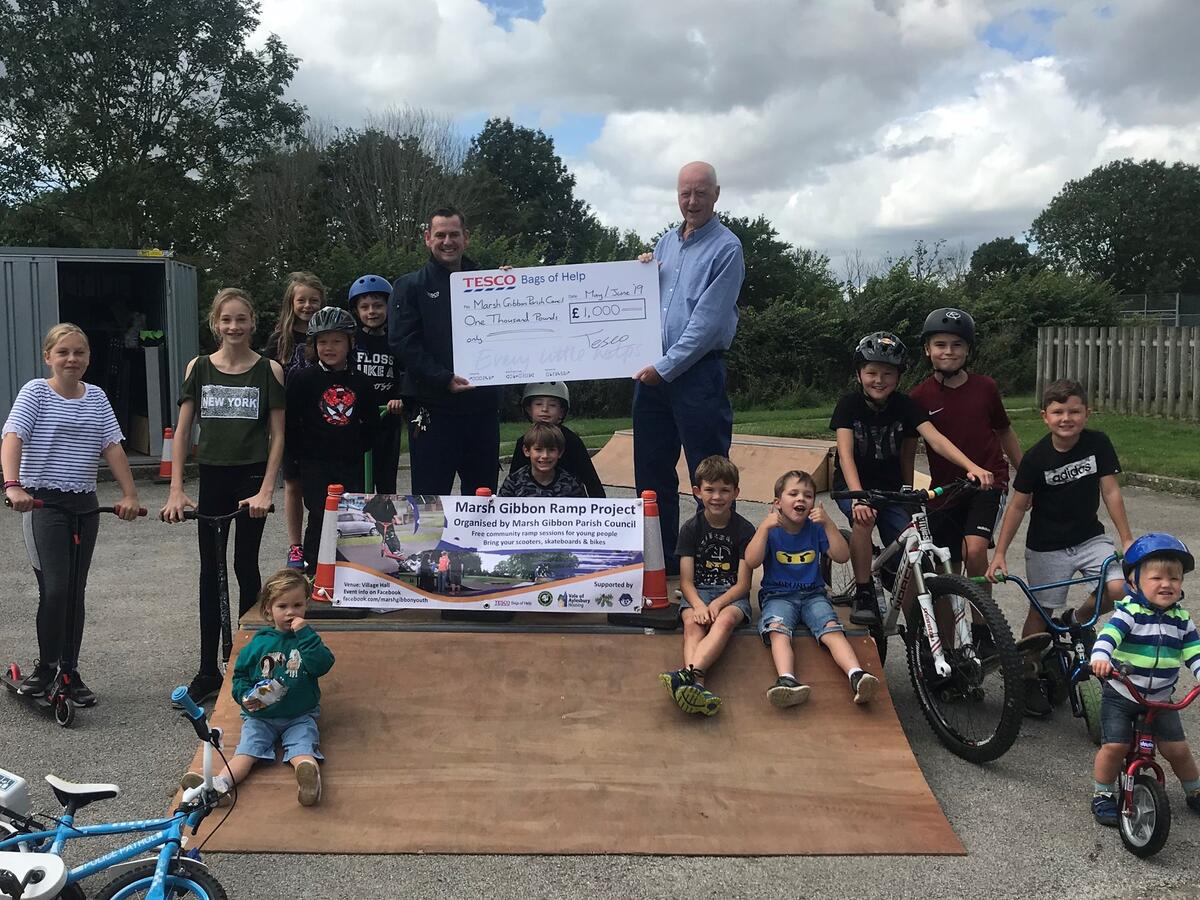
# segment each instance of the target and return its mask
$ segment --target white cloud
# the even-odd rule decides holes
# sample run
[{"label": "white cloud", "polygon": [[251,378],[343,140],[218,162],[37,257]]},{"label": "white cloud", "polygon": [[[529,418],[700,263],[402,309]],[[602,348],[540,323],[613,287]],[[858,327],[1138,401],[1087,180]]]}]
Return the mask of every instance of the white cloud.
[{"label": "white cloud", "polygon": [[[1114,158],[1152,156],[1200,162],[1200,109],[1189,42],[1200,28],[1200,5],[1190,0],[1113,0],[1102,10],[1091,0],[1051,0],[1032,9],[1015,0],[770,0],[677,0],[648,4],[635,0],[546,0],[540,20],[512,19],[504,28],[480,0],[342,0],[263,0],[263,33],[275,30],[303,61],[293,91],[315,116],[355,125],[367,112],[407,104],[474,121],[489,115],[519,115],[552,133],[558,122],[581,116],[604,117],[598,138],[568,160],[582,195],[606,222],[651,235],[676,216],[673,179],[680,163],[702,157],[716,163],[723,184],[722,207],[739,214],[767,214],[786,239],[834,252],[860,247],[868,253],[902,249],[916,237],[972,242],[1021,232],[1064,182]],[[1027,60],[1016,45],[988,46],[989,28],[1049,49],[1047,58]]]}]

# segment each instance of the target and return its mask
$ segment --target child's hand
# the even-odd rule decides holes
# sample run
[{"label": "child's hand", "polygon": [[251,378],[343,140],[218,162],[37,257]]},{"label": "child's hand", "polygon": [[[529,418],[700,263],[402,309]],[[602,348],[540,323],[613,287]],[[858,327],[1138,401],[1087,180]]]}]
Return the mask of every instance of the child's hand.
[{"label": "child's hand", "polygon": [[1002,577],[1007,577],[1008,573],[1004,554],[997,552],[994,556],[986,574],[987,579],[992,583],[997,583],[1002,580]]},{"label": "child's hand", "polygon": [[810,521],[817,525],[824,526],[830,521],[824,509],[822,504],[819,503],[811,509],[808,517]]},{"label": "child's hand", "polygon": [[387,402],[387,412],[392,415],[397,415],[402,413],[404,408],[403,400],[399,399],[392,399]]},{"label": "child's hand", "polygon": [[265,708],[265,704],[257,698],[253,697],[243,701],[242,705],[247,711],[252,712],[260,710]]},{"label": "child's hand", "polygon": [[692,606],[693,620],[696,624],[706,626],[712,624],[713,618],[712,613],[709,607],[706,605],[698,609]]},{"label": "child's hand", "polygon": [[854,503],[852,510],[854,522],[869,527],[874,525],[876,518],[876,510],[865,502],[860,501]]},{"label": "child's hand", "polygon": [[14,486],[7,489],[5,492],[6,497],[14,510],[18,512],[26,512],[34,508],[34,498],[29,494],[20,486]]},{"label": "child's hand", "polygon": [[299,616],[292,619],[289,624],[290,629],[294,632],[297,632],[307,626],[307,622],[303,616]]},{"label": "child's hand", "polygon": [[1113,668],[1111,662],[1106,659],[1092,661],[1091,666],[1092,674],[1101,679],[1107,678],[1112,674]]},{"label": "child's hand", "polygon": [[183,513],[185,509],[194,509],[197,504],[181,490],[172,489],[166,503],[160,511],[160,519],[166,522],[175,523],[183,521]]},{"label": "child's hand", "polygon": [[994,482],[994,475],[990,470],[984,469],[977,466],[972,466],[966,469],[966,474],[969,479],[976,481],[980,489],[988,489],[992,487]]},{"label": "child's hand", "polygon": [[772,528],[781,526],[781,519],[778,506],[773,503],[760,525],[758,530],[768,530]]},{"label": "child's hand", "polygon": [[132,494],[123,496],[114,506],[117,513],[118,517],[125,521],[132,521],[138,518],[138,514],[140,507],[139,499],[136,492]]}]

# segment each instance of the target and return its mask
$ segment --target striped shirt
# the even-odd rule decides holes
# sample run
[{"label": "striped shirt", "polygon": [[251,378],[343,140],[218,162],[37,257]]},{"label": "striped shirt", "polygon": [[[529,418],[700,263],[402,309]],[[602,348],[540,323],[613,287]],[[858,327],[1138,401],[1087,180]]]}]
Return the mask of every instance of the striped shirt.
[{"label": "striped shirt", "polygon": [[[1163,610],[1128,596],[1117,603],[1113,615],[1097,637],[1090,658],[1092,662],[1100,660],[1125,664],[1130,670],[1129,679],[1146,699],[1156,701],[1169,700],[1178,679],[1181,662],[1189,667],[1196,678],[1200,681],[1200,637],[1187,611],[1177,603]],[[1114,680],[1113,687],[1124,696],[1131,699],[1125,685]]]},{"label": "striped shirt", "polygon": [[99,457],[106,448],[122,440],[123,436],[104,390],[84,382],[84,395],[76,399],[64,398],[53,390],[46,379],[36,379],[26,383],[19,391],[3,428],[3,435],[14,434],[23,441],[19,480],[26,489],[40,488],[82,493],[95,491]]}]

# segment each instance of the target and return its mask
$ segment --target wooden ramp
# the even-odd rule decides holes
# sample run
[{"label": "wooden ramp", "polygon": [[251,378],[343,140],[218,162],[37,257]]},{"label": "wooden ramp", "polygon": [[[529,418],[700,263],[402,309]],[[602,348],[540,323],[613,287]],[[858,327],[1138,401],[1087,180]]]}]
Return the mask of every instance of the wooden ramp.
[{"label": "wooden ramp", "polygon": [[[734,434],[729,457],[740,469],[740,499],[757,502],[770,502],[773,498],[773,485],[778,476],[790,469],[801,469],[813,475],[818,492],[829,490],[836,444],[832,441]],[[635,488],[633,458],[633,430],[616,431],[603,448],[591,458],[603,485]],[[690,473],[682,452],[676,466],[682,493],[690,493]]]},{"label": "wooden ramp", "polygon": [[[808,705],[777,711],[763,693],[774,677],[768,654],[755,634],[737,634],[709,682],[726,700],[720,714],[710,720],[680,713],[656,675],[678,663],[679,635],[330,632],[322,634],[338,660],[322,684],[323,799],[317,808],[299,807],[291,767],[261,764],[240,788],[239,802],[205,849],[234,852],[357,853],[785,855],[836,854],[961,854],[965,852],[923,779],[885,691],[867,708],[852,704],[845,678],[810,638],[798,639],[798,674],[814,688]],[[226,729],[227,755],[235,747],[241,721],[227,689],[218,701],[213,721]],[[879,663],[870,638],[850,638],[868,669],[879,675]],[[225,813],[220,809],[205,822],[198,840],[203,840]],[[253,632],[239,631],[235,653]]]}]

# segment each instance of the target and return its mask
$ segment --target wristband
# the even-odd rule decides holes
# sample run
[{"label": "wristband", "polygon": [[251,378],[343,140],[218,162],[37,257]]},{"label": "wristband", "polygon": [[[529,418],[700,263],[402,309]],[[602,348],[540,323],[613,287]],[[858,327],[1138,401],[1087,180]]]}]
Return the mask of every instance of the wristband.
[{"label": "wristband", "polygon": [[21,481],[17,480],[4,480],[4,489],[6,492],[9,488],[16,487],[22,487]]}]

